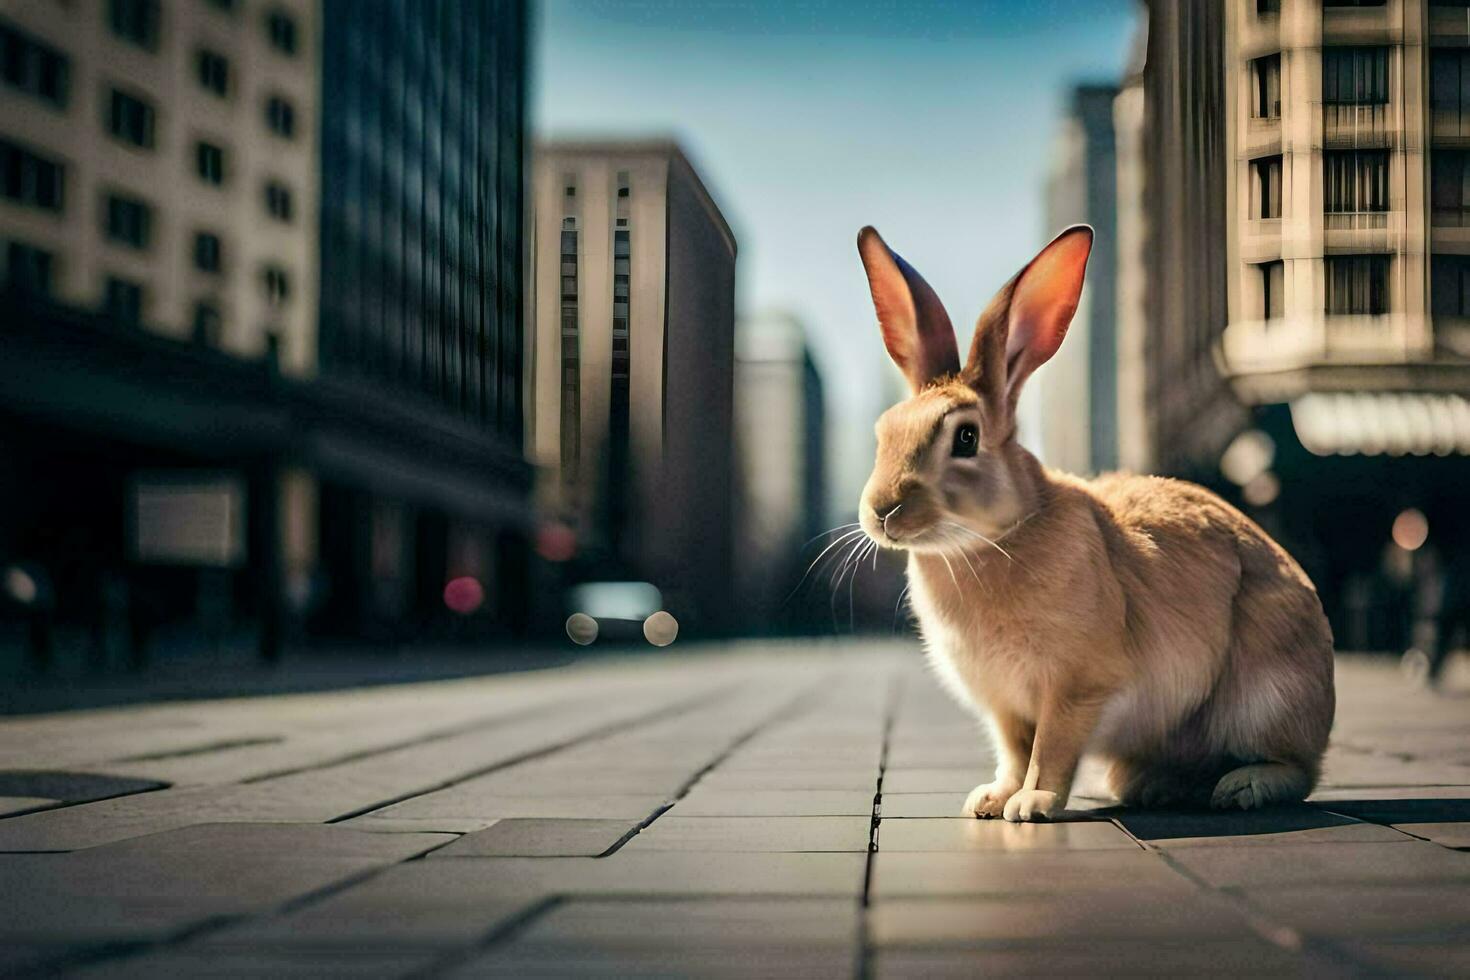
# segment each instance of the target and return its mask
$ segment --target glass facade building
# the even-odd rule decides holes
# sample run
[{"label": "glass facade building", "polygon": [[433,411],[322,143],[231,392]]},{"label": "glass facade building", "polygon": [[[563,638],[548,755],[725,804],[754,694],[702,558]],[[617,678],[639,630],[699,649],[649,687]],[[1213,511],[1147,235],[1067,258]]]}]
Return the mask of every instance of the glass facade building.
[{"label": "glass facade building", "polygon": [[527,11],[524,0],[325,0],[322,62],[321,291],[320,352],[322,374],[429,403],[519,448],[522,438],[522,312],[523,150]]}]

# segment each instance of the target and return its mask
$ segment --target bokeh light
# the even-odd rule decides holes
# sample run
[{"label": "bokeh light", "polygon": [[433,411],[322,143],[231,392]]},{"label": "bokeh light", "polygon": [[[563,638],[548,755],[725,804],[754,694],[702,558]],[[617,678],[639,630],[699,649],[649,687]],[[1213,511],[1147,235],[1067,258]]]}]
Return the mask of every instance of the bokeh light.
[{"label": "bokeh light", "polygon": [[650,615],[645,621],[643,627],[644,634],[649,643],[662,648],[672,643],[677,637],[679,627],[677,621],[669,612],[661,610]]},{"label": "bokeh light", "polygon": [[596,640],[599,630],[597,621],[592,617],[584,613],[578,612],[568,617],[565,628],[568,636],[574,642],[583,646],[588,645]]},{"label": "bokeh light", "polygon": [[1407,551],[1416,551],[1426,543],[1429,530],[1427,519],[1419,509],[1409,508],[1398,514],[1392,526],[1392,538],[1396,545]]},{"label": "bokeh light", "polygon": [[469,615],[479,609],[484,600],[484,590],[479,581],[470,576],[462,576],[450,580],[445,586],[443,596],[445,604],[450,610],[461,615]]}]

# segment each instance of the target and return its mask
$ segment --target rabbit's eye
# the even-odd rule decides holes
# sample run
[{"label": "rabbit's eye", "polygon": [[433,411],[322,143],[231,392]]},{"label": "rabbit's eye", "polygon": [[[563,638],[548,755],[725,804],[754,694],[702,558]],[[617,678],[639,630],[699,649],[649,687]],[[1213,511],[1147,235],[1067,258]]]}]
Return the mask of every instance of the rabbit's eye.
[{"label": "rabbit's eye", "polygon": [[978,429],[974,424],[966,422],[960,425],[956,430],[952,450],[952,457],[973,457],[977,454],[978,440]]}]

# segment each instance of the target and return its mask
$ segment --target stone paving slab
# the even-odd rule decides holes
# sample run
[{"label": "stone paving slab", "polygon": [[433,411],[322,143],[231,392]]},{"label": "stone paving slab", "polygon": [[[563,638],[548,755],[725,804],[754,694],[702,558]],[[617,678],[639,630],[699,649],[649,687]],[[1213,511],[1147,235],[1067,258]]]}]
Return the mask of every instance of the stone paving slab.
[{"label": "stone paving slab", "polygon": [[871,816],[813,816],[773,817],[756,820],[738,817],[684,817],[671,814],[662,817],[631,840],[627,846],[629,851],[764,852],[868,852],[871,832]]},{"label": "stone paving slab", "polygon": [[0,876],[8,898],[6,915],[0,918],[0,943],[69,943],[161,939],[208,921],[270,911],[293,898],[352,879],[363,873],[415,857],[452,839],[441,835],[370,835],[332,826],[202,825],[71,853],[0,855]]},{"label": "stone paving slab", "polygon": [[850,946],[859,939],[861,906],[847,899],[809,898],[762,899],[718,898],[696,902],[676,899],[576,899],[561,903],[526,928],[519,938],[525,942],[609,946],[643,946],[705,944],[712,946],[739,946],[758,936],[763,944],[786,946],[826,944]]},{"label": "stone paving slab", "polygon": [[1072,851],[1119,849],[1129,851],[1141,850],[1141,845],[1113,823],[1102,821],[1080,821],[1039,824],[1014,824],[999,820],[978,820],[970,818],[951,817],[884,820],[880,825],[878,841],[880,851],[885,852]]},{"label": "stone paving slab", "polygon": [[1457,935],[1470,941],[1470,882],[1368,883],[1345,887],[1339,884],[1274,887],[1254,884],[1239,891],[1246,901],[1273,920],[1288,925],[1306,935],[1332,939],[1368,938],[1379,939],[1441,939]]},{"label": "stone paving slab", "polygon": [[1011,942],[1043,941],[1065,942],[1118,939],[1212,939],[1253,937],[1253,931],[1245,919],[1230,903],[1208,895],[1182,896],[1175,890],[1154,891],[1146,888],[1129,894],[1128,901],[1101,901],[1094,892],[1063,892],[1037,896],[1012,896],[964,899],[921,898],[877,901],[873,906],[869,921],[873,944],[880,948],[896,946],[977,945]]},{"label": "stone paving slab", "polygon": [[1337,883],[1344,886],[1386,882],[1470,881],[1470,853],[1450,850],[1431,843],[1411,840],[1393,843],[1366,843],[1347,845],[1285,844],[1275,847],[1197,847],[1170,849],[1171,859],[1212,886],[1219,888]]},{"label": "stone paving slab", "polygon": [[436,850],[430,857],[435,859],[453,857],[595,857],[603,855],[635,831],[637,826],[626,820],[512,818],[498,820],[487,829],[465,835],[446,847]]},{"label": "stone paving slab", "polygon": [[715,790],[698,787],[677,804],[677,816],[767,817],[824,816],[872,816],[874,793],[870,791],[812,790]]},{"label": "stone paving slab", "polygon": [[1003,852],[888,853],[880,849],[875,856],[870,894],[880,900],[896,897],[1019,895],[1094,890],[1117,893],[1147,889],[1172,890],[1182,895],[1193,894],[1197,887],[1180,875],[1157,854],[1134,850]]},{"label": "stone paving slab", "polygon": [[1404,689],[1391,664],[1345,657],[1339,665],[1339,719],[1328,774],[1311,804],[1256,813],[1123,811],[1096,790],[1097,765],[1084,759],[1067,822],[1025,826],[957,817],[965,795],[994,769],[982,724],[935,685],[911,646],[761,644],[499,677],[347,692],[169,705],[0,720],[0,766],[148,788],[108,800],[10,789],[8,797],[58,801],[47,811],[1,816],[0,872],[9,915],[0,919],[0,974],[72,968],[77,976],[617,976],[1336,975],[1377,972],[1463,975],[1470,938],[1470,701]]},{"label": "stone paving slab", "polygon": [[606,946],[568,946],[562,943],[527,943],[515,942],[472,960],[447,974],[454,978],[650,978],[661,980],[737,980],[852,980],[859,959],[855,947],[827,946],[780,946],[751,941],[729,949],[693,943],[651,947]]},{"label": "stone paving slab", "polygon": [[1183,977],[1206,976],[1233,977],[1290,977],[1342,975],[1341,967],[1280,948],[1260,939],[1252,938],[1207,942],[1192,939],[1164,942],[1156,940],[1070,943],[1049,942],[975,950],[938,949],[877,951],[873,975],[881,980],[950,980],[972,980],[976,977],[1044,976],[1053,977]]}]

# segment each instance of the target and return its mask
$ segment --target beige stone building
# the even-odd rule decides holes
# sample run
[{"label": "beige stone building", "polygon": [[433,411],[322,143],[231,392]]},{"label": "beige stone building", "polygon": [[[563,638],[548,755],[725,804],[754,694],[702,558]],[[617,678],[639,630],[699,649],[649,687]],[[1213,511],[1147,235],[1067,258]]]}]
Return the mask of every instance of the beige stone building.
[{"label": "beige stone building", "polygon": [[82,3],[12,0],[0,6],[5,81],[0,86],[0,149],[5,177],[0,193],[0,237],[6,280],[12,287],[39,290],[72,307],[99,308],[172,336],[199,340],[249,358],[275,351],[284,370],[303,375],[315,370],[318,33],[317,6],[312,0],[100,0]]},{"label": "beige stone building", "polygon": [[556,142],[538,147],[533,172],[533,341],[529,344],[527,446],[541,473],[542,504],[577,529],[585,574],[600,577],[644,577],[659,587],[682,622],[722,624],[729,605],[734,490],[733,385],[735,238],[711,195],[679,147],[668,141]]},{"label": "beige stone building", "polygon": [[[1411,552],[1452,556],[1470,547],[1470,523],[1463,504],[1470,481],[1470,84],[1470,23],[1464,3],[1422,0],[1207,0],[1186,4],[1148,2],[1147,58],[1114,103],[1119,145],[1120,249],[1120,428],[1125,464],[1200,479],[1230,495],[1288,545],[1314,578],[1344,648],[1404,649],[1419,591],[1432,595],[1436,580]],[[1429,528],[1409,539],[1394,528]]]}]

